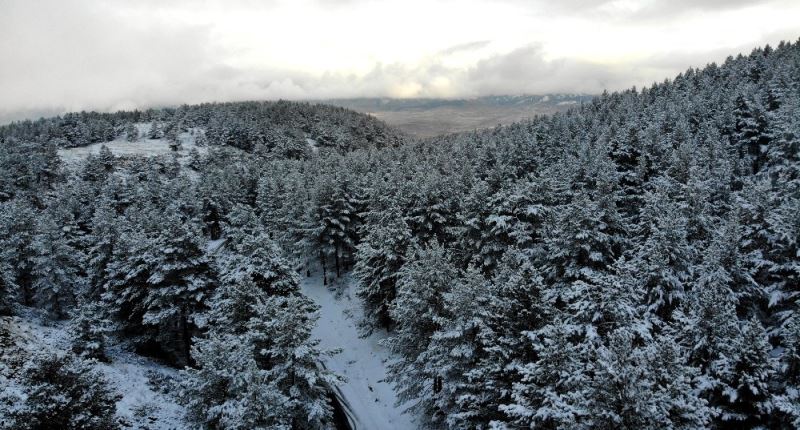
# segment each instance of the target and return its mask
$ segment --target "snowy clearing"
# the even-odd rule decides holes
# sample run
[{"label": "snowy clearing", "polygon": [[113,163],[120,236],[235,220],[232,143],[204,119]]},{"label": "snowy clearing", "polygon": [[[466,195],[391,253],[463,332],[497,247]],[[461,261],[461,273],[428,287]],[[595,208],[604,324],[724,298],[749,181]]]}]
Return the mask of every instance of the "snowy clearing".
[{"label": "snowy clearing", "polygon": [[[143,156],[150,157],[172,153],[168,140],[164,138],[158,139],[150,139],[142,137],[134,142],[127,141],[123,135],[112,141],[92,144],[84,147],[67,148],[59,149],[58,153],[62,160],[68,163],[75,163],[85,160],[89,154],[98,155],[101,148],[104,144],[116,156]],[[191,149],[196,149],[201,154],[206,154],[208,147],[196,145],[196,135],[203,132],[198,129],[193,129],[178,135],[181,146],[176,152],[180,158],[185,159]],[[149,128],[149,124],[136,124],[143,137]]]},{"label": "snowy clearing", "polygon": [[374,332],[371,336],[364,338],[359,337],[358,322],[362,320],[362,312],[360,304],[354,296],[352,280],[348,274],[324,287],[320,273],[314,272],[312,277],[303,278],[301,286],[303,292],[320,306],[320,317],[312,335],[321,341],[320,345],[321,349],[341,349],[342,352],[324,360],[327,368],[345,377],[347,381],[339,386],[340,393],[357,420],[357,428],[367,430],[394,430],[415,429],[411,416],[403,413],[404,408],[395,406],[396,396],[390,383],[384,381],[386,374],[386,365],[390,358],[390,352],[378,342],[386,337],[385,333]]}]

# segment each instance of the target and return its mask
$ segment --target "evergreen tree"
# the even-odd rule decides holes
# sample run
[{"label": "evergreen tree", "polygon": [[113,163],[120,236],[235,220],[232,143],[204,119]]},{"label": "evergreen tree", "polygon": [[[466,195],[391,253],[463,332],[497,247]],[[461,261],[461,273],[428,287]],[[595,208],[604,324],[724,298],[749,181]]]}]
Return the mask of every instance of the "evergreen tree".
[{"label": "evergreen tree", "polygon": [[135,124],[131,123],[126,126],[124,131],[125,133],[126,140],[129,142],[134,142],[138,141],[139,137],[139,132],[136,127]]},{"label": "evergreen tree", "polygon": [[120,398],[109,386],[100,373],[81,360],[69,355],[59,354],[41,354],[33,358],[22,371],[21,382],[23,393],[20,407],[11,409],[12,428],[37,430],[62,429],[93,429],[100,430],[115,429],[119,427],[115,419],[116,402]]},{"label": "evergreen tree", "polygon": [[[127,224],[118,231],[119,237],[106,271],[108,279],[103,296],[124,331],[140,336],[140,344],[153,342],[176,363],[191,364],[190,346],[198,328],[197,314],[203,310],[205,301],[214,285],[216,276],[205,252],[205,245],[196,226],[179,218],[174,212],[170,211],[166,215],[144,212],[138,214],[140,224]],[[160,225],[146,225],[157,221]]]},{"label": "evergreen tree", "polygon": [[486,388],[483,369],[479,368],[487,357],[487,349],[491,347],[490,343],[497,335],[487,324],[491,296],[488,293],[487,283],[477,270],[469,269],[464,277],[455,281],[451,290],[444,294],[444,307],[447,315],[437,318],[440,329],[433,333],[430,343],[425,351],[421,353],[420,361],[425,363],[425,372],[434,376],[436,382],[431,399],[420,399],[432,403],[425,408],[431,411],[431,417],[422,417],[430,420],[430,427],[472,428],[487,424],[488,420],[483,409]]},{"label": "evergreen tree", "polygon": [[397,209],[386,212],[378,211],[369,212],[366,217],[366,222],[363,228],[363,239],[358,247],[353,275],[358,279],[357,295],[364,301],[365,313],[370,323],[376,326],[390,328],[393,324],[390,309],[397,292],[397,283],[398,273],[405,261],[405,256],[408,248],[411,243],[411,232]]},{"label": "evergreen tree", "polygon": [[169,337],[176,336],[180,340],[181,350],[176,352],[184,363],[190,363],[189,349],[195,326],[194,314],[202,309],[205,298],[213,287],[215,275],[206,256],[200,234],[193,226],[173,217],[164,221],[164,228],[150,245],[145,260],[149,262],[149,276],[147,280],[147,295],[144,302],[146,310],[142,317],[142,323],[159,327],[159,331],[176,326],[178,333],[171,333]]},{"label": "evergreen tree", "polygon": [[781,327],[782,337],[781,341],[784,351],[781,357],[775,377],[776,381],[782,386],[782,391],[775,399],[775,413],[770,425],[777,427],[800,426],[800,392],[796,388],[800,382],[800,318],[793,316]]},{"label": "evergreen tree", "polygon": [[161,139],[163,136],[163,131],[161,126],[157,121],[153,121],[151,124],[147,135],[148,139]]},{"label": "evergreen tree", "polygon": [[70,331],[72,339],[72,351],[81,358],[88,359],[95,359],[101,361],[108,361],[105,349],[107,341],[106,336],[111,332],[113,327],[111,323],[104,314],[101,304],[96,302],[84,302],[74,314],[70,324]]},{"label": "evergreen tree", "polygon": [[271,295],[287,295],[294,294],[299,291],[297,274],[283,256],[280,249],[275,242],[271,240],[263,230],[260,223],[251,210],[238,205],[229,216],[231,228],[228,237],[230,245],[227,253],[223,253],[217,261],[220,282],[230,284],[237,284],[249,280],[261,289]]},{"label": "evergreen tree", "polygon": [[444,307],[444,295],[450,291],[459,274],[453,266],[445,249],[434,241],[429,247],[410,249],[406,257],[406,262],[398,273],[397,284],[397,298],[391,303],[390,314],[396,325],[391,337],[385,341],[390,350],[399,356],[399,360],[389,366],[389,380],[394,381],[400,403],[417,398],[417,403],[411,408],[427,419],[435,419],[430,404],[442,385],[441,375],[431,374],[424,361],[424,354],[434,333],[441,328],[439,324],[446,311]]},{"label": "evergreen tree", "polygon": [[183,397],[194,420],[210,428],[327,428],[331,421],[332,412],[327,399],[328,386],[338,381],[334,375],[318,367],[317,360],[323,353],[316,348],[317,342],[310,339],[310,332],[315,322],[314,307],[305,299],[299,296],[269,296],[250,280],[240,284],[223,286],[215,296],[209,314],[210,330],[206,337],[197,341],[191,351],[199,369],[187,369],[187,378],[184,384]]},{"label": "evergreen tree", "polygon": [[64,229],[58,227],[53,219],[43,213],[38,216],[37,232],[33,239],[32,245],[34,255],[31,273],[33,278],[31,285],[34,292],[36,302],[42,307],[46,309],[56,318],[62,318],[66,316],[71,307],[75,304],[76,298],[83,288],[84,282],[80,269],[83,259],[79,250],[69,246],[64,235]]},{"label": "evergreen tree", "polygon": [[3,268],[7,285],[16,286],[20,300],[23,305],[30,306],[34,304],[34,267],[36,259],[36,252],[33,245],[36,232],[36,223],[34,211],[27,205],[17,200],[0,204],[0,225],[5,226],[0,231],[0,261],[4,261]]},{"label": "evergreen tree", "polygon": [[688,235],[686,221],[678,204],[670,200],[663,183],[657,183],[658,188],[656,192],[644,194],[645,205],[640,216],[639,232],[645,240],[636,246],[630,259],[619,265],[622,282],[630,283],[632,288],[644,288],[647,309],[663,321],[670,321],[673,310],[684,300],[690,277],[690,270],[695,258],[695,252],[687,240]]}]

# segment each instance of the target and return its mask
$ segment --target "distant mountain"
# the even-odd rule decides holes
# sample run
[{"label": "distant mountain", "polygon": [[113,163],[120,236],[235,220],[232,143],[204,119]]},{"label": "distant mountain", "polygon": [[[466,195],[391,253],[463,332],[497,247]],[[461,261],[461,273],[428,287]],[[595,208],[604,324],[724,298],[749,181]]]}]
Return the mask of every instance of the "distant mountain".
[{"label": "distant mountain", "polygon": [[370,114],[396,127],[409,134],[420,137],[429,137],[438,135],[493,127],[499,124],[507,124],[540,115],[558,112],[591,100],[593,96],[581,94],[551,94],[549,95],[509,95],[454,99],[417,98],[405,99],[381,98],[364,98],[323,100],[322,102]]}]

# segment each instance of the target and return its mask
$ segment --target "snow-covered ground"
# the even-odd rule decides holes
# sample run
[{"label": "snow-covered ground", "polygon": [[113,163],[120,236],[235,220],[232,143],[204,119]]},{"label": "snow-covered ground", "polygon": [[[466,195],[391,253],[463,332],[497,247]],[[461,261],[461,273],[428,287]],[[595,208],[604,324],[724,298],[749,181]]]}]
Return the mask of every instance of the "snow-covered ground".
[{"label": "snow-covered ground", "polygon": [[[98,143],[82,147],[58,149],[58,154],[65,162],[69,163],[82,161],[90,154],[97,155],[104,144],[115,156],[151,156],[166,155],[172,152],[167,139],[151,139],[145,138],[151,125],[145,123],[136,125],[143,137],[134,142],[129,142],[122,136],[110,142]],[[182,147],[177,152],[178,156],[185,160],[190,150],[195,147],[200,154],[204,154],[208,148],[204,146],[197,146],[195,138],[198,133],[203,133],[198,128],[177,135]]]},{"label": "snow-covered ground", "polygon": [[[185,409],[177,403],[173,396],[165,392],[164,387],[170,381],[179,378],[178,371],[127,351],[116,344],[106,350],[112,362],[95,364],[108,380],[110,387],[122,396],[117,405],[117,415],[129,428],[140,429],[160,430],[192,428],[184,419]],[[17,346],[30,352],[51,350],[56,351],[67,351],[70,347],[69,337],[65,323],[47,325],[37,324],[39,317],[32,313],[23,317],[3,318],[0,322],[13,337]]]},{"label": "snow-covered ground", "polygon": [[396,396],[390,383],[384,381],[386,374],[386,365],[390,358],[390,352],[378,342],[387,335],[377,332],[366,338],[359,337],[358,323],[363,319],[361,304],[354,295],[352,279],[346,275],[331,286],[324,286],[320,273],[313,273],[313,277],[303,278],[301,286],[303,292],[320,306],[320,317],[312,336],[321,340],[321,349],[341,349],[342,352],[324,360],[327,368],[347,378],[346,382],[339,385],[340,394],[357,421],[357,428],[367,430],[403,430],[416,428],[410,415],[402,413],[404,408],[395,406]]}]

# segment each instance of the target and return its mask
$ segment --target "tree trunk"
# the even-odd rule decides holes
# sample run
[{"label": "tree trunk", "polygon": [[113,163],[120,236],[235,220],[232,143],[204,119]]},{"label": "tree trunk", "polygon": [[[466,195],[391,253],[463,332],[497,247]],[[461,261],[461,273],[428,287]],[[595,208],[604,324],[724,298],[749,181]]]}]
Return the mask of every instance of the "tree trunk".
[{"label": "tree trunk", "polygon": [[323,252],[321,251],[320,250],[319,256],[322,267],[323,277],[323,285],[327,285],[327,273],[326,260]]},{"label": "tree trunk", "polygon": [[339,251],[339,247],[337,244],[335,251],[335,259],[336,275],[338,279],[340,276],[340,260]]},{"label": "tree trunk", "polygon": [[28,307],[32,306],[32,299],[31,282],[31,278],[30,274],[26,271],[19,278],[19,284],[21,288],[23,304]]},{"label": "tree trunk", "polygon": [[181,315],[180,319],[182,339],[182,344],[185,363],[186,366],[192,366],[191,349],[191,337],[189,332],[187,312],[185,305],[181,311]]}]

